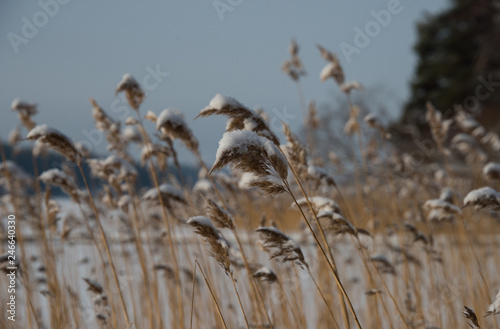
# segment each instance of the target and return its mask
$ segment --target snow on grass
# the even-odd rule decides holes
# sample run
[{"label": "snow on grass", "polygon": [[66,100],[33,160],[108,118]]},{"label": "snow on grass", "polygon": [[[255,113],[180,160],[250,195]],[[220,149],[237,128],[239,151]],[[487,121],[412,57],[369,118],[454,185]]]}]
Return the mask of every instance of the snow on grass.
[{"label": "snow on grass", "polygon": [[463,202],[465,207],[472,205],[473,206],[478,209],[482,208],[491,207],[495,207],[500,206],[500,193],[489,187],[485,187],[478,189],[474,190],[468,193]]},{"label": "snow on grass", "polygon": [[219,147],[216,154],[216,158],[215,162],[218,163],[225,154],[229,152],[233,152],[239,154],[244,154],[253,146],[263,148],[267,154],[263,155],[268,157],[273,156],[277,156],[282,161],[286,163],[286,161],[280,151],[273,142],[266,138],[258,135],[258,134],[252,131],[240,130],[233,131],[224,133],[223,137],[219,142]]},{"label": "snow on grass", "polygon": [[160,130],[163,126],[167,124],[172,125],[172,127],[185,126],[187,126],[185,122],[183,114],[178,110],[176,109],[170,108],[166,108],[168,109],[163,110],[157,118],[156,121],[156,130]]},{"label": "snow on grass", "polygon": [[220,94],[216,94],[207,107],[203,109],[200,113],[202,113],[209,110],[220,110],[227,107],[232,108],[245,108],[245,106],[243,105],[234,98],[228,96],[224,96]]},{"label": "snow on grass", "polygon": [[483,175],[487,177],[497,179],[495,178],[500,178],[500,165],[499,163],[489,162],[483,168]]}]

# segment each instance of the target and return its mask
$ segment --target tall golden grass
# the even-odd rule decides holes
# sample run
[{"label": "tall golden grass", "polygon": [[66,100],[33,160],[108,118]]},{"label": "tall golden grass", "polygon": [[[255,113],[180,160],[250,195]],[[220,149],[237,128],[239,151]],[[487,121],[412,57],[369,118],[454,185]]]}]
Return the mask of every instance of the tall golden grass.
[{"label": "tall golden grass", "polygon": [[[333,80],[347,99],[345,134],[353,136],[354,158],[338,160],[336,145],[318,143],[317,131],[324,128],[313,102],[307,111],[299,80],[306,74],[294,40],[290,48],[291,58],[281,68],[298,86],[300,105],[304,114],[304,141],[283,122],[284,139],[271,129],[263,112],[257,113],[231,97],[216,95],[198,115],[198,120],[215,114],[229,118],[212,166],[204,163],[196,136],[179,110],[140,113],[145,94],[133,76],[125,75],[115,91],[124,93],[135,115],[122,122],[115,121],[91,98],[91,107],[96,126],[107,138],[109,157],[95,158],[59,130],[35,123],[36,105],[15,100],[12,105],[33,144],[34,173],[25,173],[1,148],[0,183],[5,192],[0,203],[2,222],[12,213],[17,220],[17,322],[9,321],[5,312],[0,318],[0,328],[302,328],[497,328],[500,309],[499,242],[500,166],[496,162],[500,148],[500,137],[486,130],[459,106],[454,118],[446,119],[429,103],[426,116],[431,131],[425,145],[432,145],[426,159],[412,156],[414,150],[400,151],[390,146],[391,133],[374,113],[364,113],[364,120],[358,120],[363,110],[356,106],[350,94],[363,91],[358,82],[346,82],[344,72],[337,56],[319,45],[320,54],[328,63],[319,76],[324,81]],[[193,188],[185,184],[173,140],[180,140],[199,162],[200,176]],[[49,150],[61,153],[68,162],[60,169],[38,172],[35,161]],[[151,179],[149,190],[137,189],[138,165],[147,168]],[[103,182],[97,191],[89,188],[81,163],[87,163],[93,176]],[[69,196],[65,212],[50,191],[56,186]],[[14,147],[22,140],[20,128],[15,129],[8,140]],[[134,143],[141,151],[141,165],[137,164],[129,152]],[[6,296],[6,276],[0,276],[0,296]],[[144,118],[154,123],[157,134],[151,135]],[[179,178],[166,174],[166,167],[175,166]],[[78,174],[86,182],[84,191],[76,183]],[[7,257],[1,256],[3,270],[7,268]],[[6,243],[1,245],[2,254],[7,251]],[[6,238],[5,224],[0,231]]]}]

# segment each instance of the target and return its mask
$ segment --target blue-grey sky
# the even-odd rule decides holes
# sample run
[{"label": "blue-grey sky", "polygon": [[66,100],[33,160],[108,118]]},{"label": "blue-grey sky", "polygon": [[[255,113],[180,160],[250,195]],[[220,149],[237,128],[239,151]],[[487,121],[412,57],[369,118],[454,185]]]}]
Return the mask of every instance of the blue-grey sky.
[{"label": "blue-grey sky", "polygon": [[[123,98],[115,98],[114,91],[123,74],[130,73],[141,83],[147,84],[145,101],[141,111],[143,115],[149,110],[158,113],[165,108],[172,107],[181,110],[200,141],[201,150],[207,162],[212,163],[225,122],[224,117],[192,120],[217,92],[234,97],[249,107],[261,106],[275,116],[284,111],[298,116],[289,120],[293,128],[301,124],[296,85],[279,69],[288,56],[288,45],[294,37],[300,46],[300,55],[308,74],[302,81],[306,99],[322,103],[328,102],[336,87],[332,81],[321,83],[318,75],[325,63],[314,45],[319,44],[338,53],[348,80],[358,80],[368,88],[379,85],[392,92],[397,101],[403,101],[408,95],[408,84],[416,63],[412,48],[416,40],[415,22],[423,17],[424,12],[436,13],[449,5],[448,0],[379,0],[257,1],[253,0],[143,1],[103,1],[59,0],[23,1],[4,0],[0,2],[0,104],[4,111],[0,121],[1,138],[5,140],[9,132],[18,122],[16,114],[10,111],[11,100],[18,98],[38,104],[39,114],[35,117],[36,123],[48,123],[77,141],[88,140],[84,132],[94,129],[88,97],[92,97],[115,118],[126,115]],[[355,46],[355,27],[363,30],[372,28],[368,45],[348,57],[342,55],[341,44]],[[392,12],[382,25],[370,23],[375,20],[371,12]],[[179,150],[183,162],[192,162],[193,158],[183,150]],[[156,81],[150,71],[161,71]],[[104,143],[95,147],[97,151],[104,151]],[[399,109],[392,108],[394,116]]]}]

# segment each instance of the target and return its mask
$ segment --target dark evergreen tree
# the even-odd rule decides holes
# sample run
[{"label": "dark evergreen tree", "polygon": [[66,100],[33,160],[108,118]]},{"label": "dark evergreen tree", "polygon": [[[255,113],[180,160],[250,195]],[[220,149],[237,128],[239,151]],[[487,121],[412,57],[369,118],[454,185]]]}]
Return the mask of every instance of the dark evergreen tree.
[{"label": "dark evergreen tree", "polygon": [[414,48],[419,58],[415,75],[411,83],[411,97],[406,105],[403,117],[403,122],[424,125],[425,102],[430,101],[448,116],[453,115],[453,104],[460,104],[469,111],[474,113],[483,124],[490,128],[499,128],[500,117],[500,0],[451,0],[450,8],[436,15],[428,15],[417,25],[418,33],[418,40]]}]

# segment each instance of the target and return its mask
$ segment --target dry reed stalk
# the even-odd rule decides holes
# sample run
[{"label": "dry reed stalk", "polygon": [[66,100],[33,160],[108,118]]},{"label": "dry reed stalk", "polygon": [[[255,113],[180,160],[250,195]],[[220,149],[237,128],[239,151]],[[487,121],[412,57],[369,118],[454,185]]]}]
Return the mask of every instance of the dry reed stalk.
[{"label": "dry reed stalk", "polygon": [[195,266],[198,266],[208,288],[211,295],[213,301],[217,309],[218,314],[223,325],[225,329],[227,329],[227,325],[226,324],[220,308],[218,303],[213,292],[211,287],[205,274],[198,261],[196,259],[195,261]]},{"label": "dry reed stalk", "polygon": [[[220,143],[215,162],[210,172],[221,168],[230,163],[238,170],[252,174],[255,178],[252,179],[249,185],[261,189],[267,194],[275,194],[287,191],[293,198],[300,210],[316,242],[320,248],[332,271],[336,280],[344,295],[347,296],[336,271],[313,230],[307,218],[298,204],[286,180],[287,176],[288,166],[294,172],[292,167],[279,149],[269,140],[250,131],[234,131],[225,133]],[[349,301],[351,311],[359,328],[362,329],[352,305]],[[231,100],[232,104],[236,100]]]},{"label": "dry reed stalk", "polygon": [[297,264],[302,268],[306,269],[328,310],[336,327],[339,328],[338,324],[332,310],[315,279],[306,261],[299,245],[293,240],[274,227],[261,227],[257,229],[260,238],[263,242],[262,247],[271,255],[270,259],[276,258],[283,262],[292,262]]},{"label": "dry reed stalk", "polygon": [[[244,252],[243,246],[236,230],[234,220],[231,215],[228,211],[222,208],[213,201],[207,198],[208,205],[207,209],[207,213],[210,219],[214,221],[217,227],[230,229],[233,233],[237,242],[248,277],[251,284],[253,295],[254,293],[253,300],[256,296],[258,298],[260,303],[264,309],[264,312],[270,327],[273,328],[273,325],[265,305],[264,300],[253,275]],[[256,302],[255,308],[260,311],[258,304]]]},{"label": "dry reed stalk", "polygon": [[[479,276],[480,276],[483,289],[483,296],[488,297],[488,293],[490,290],[488,283],[484,275],[483,267],[480,262],[480,259],[478,255],[474,244],[470,235],[467,231],[466,226],[465,220],[462,216],[461,226],[459,226],[459,230],[463,238],[467,243],[469,247],[469,250],[472,250],[472,254],[476,263],[478,270]],[[485,317],[491,314],[495,314],[500,313],[498,309],[500,308],[500,290],[497,295],[497,299],[494,303],[490,305],[489,311],[485,313]],[[498,325],[496,321],[494,323],[496,329],[498,329]],[[469,264],[467,263],[467,268],[469,268]]]},{"label": "dry reed stalk", "polygon": [[384,287],[386,293],[391,299],[406,329],[410,329],[409,325],[406,320],[395,298],[389,289],[382,275],[377,267],[372,261],[367,261],[371,259],[367,254],[367,252],[357,237],[356,238],[359,247],[357,249],[359,255],[368,273],[370,273],[370,269],[368,267],[368,263],[372,264],[373,269],[377,274]]},{"label": "dry reed stalk", "polygon": [[69,138],[57,130],[49,127],[46,125],[42,125],[34,128],[27,134],[27,139],[32,140],[39,140],[49,145],[49,146],[63,155],[70,161],[76,163],[78,167],[88,193],[90,199],[90,203],[95,215],[101,235],[107,254],[110,263],[116,286],[117,286],[125,318],[128,326],[130,323],[123,295],[121,291],[117,273],[115,267],[109,247],[106,235],[102,226],[98,212],[96,207],[81,164],[81,155]]},{"label": "dry reed stalk", "polygon": [[114,263],[109,246],[106,235],[102,226],[99,215],[98,211],[95,204],[89,187],[82,168],[81,163],[77,163],[80,173],[82,177],[88,193],[90,199],[90,203],[96,219],[101,235],[110,264],[114,280],[117,287],[119,296],[121,303],[122,308],[126,320],[127,326],[130,326],[130,322],[125,302],[118,278],[117,272]]},{"label": "dry reed stalk", "polygon": [[193,282],[192,289],[191,304],[190,323],[190,329],[192,329],[193,322],[194,304],[195,287],[196,281],[196,263],[193,270]]},{"label": "dry reed stalk", "polygon": [[345,299],[347,302],[352,315],[359,329],[362,329],[351,302],[338,276],[334,259],[330,249],[328,245],[324,231],[321,226],[311,203],[300,181],[299,176],[292,165],[285,156],[288,165],[310,209],[313,214],[320,231],[323,240],[330,256],[330,259],[325,252],[311,225],[287,183],[288,190],[306,223],[306,224],[321,252],[328,264],[337,284],[338,288],[342,295],[341,305],[342,309],[342,312],[346,326],[349,327],[349,322],[345,305]]},{"label": "dry reed stalk", "polygon": [[[189,219],[187,223],[195,228],[195,233],[203,237],[206,243],[209,247],[210,256],[214,257],[219,264],[225,271],[226,275],[230,276],[242,312],[246,323],[247,329],[250,327],[236,286],[234,276],[230,266],[231,262],[229,253],[230,249],[229,243],[225,239],[216,229],[211,222],[209,218],[201,216],[196,216]],[[229,222],[224,221],[223,225],[230,225]],[[222,221],[218,221],[220,224]]]},{"label": "dry reed stalk", "polygon": [[[184,306],[182,300],[182,289],[180,275],[180,270],[171,230],[170,220],[163,202],[163,198],[159,198],[162,214],[162,219],[166,229],[168,242],[173,262],[176,285],[177,303],[179,312],[179,316],[181,319],[181,329],[185,329],[184,320]],[[138,108],[136,111],[137,113],[138,127],[142,137],[145,146],[150,147],[150,138],[144,127],[143,121]],[[158,194],[161,194],[160,185],[156,168],[153,160],[151,157],[148,162],[149,164],[149,168],[153,182]]]},{"label": "dry reed stalk", "polygon": [[[139,262],[144,280],[144,286],[147,295],[146,302],[146,313],[148,313],[148,318],[151,319],[151,329],[155,328],[155,320],[157,320],[154,315],[153,310],[155,306],[153,299],[154,293],[152,292],[158,288],[156,287],[152,287],[150,281],[148,267],[146,263],[146,254],[143,248],[144,243],[141,234],[141,228],[136,202],[136,198],[131,200],[133,213],[133,217],[134,243],[138,253]],[[134,195],[132,188],[133,184],[131,179],[127,179],[127,184],[129,195]]]},{"label": "dry reed stalk", "polygon": [[[259,302],[263,308],[263,312],[268,322],[268,326],[272,329],[274,327],[268,313],[261,293],[256,282],[245,254],[241,240],[239,237],[231,215],[224,209],[211,200],[207,199],[209,205],[207,209],[210,218],[215,222],[218,227],[229,228],[233,233],[238,245],[241,257],[243,261],[243,266],[244,266],[252,288],[251,293],[251,299],[256,310],[258,310],[260,316],[259,323],[262,323],[262,311],[259,307]],[[255,300],[258,299],[258,302]]]},{"label": "dry reed stalk", "polygon": [[[145,226],[145,217],[142,211],[139,198],[135,190],[131,179],[127,179],[127,186],[129,195],[132,197],[132,208],[134,215],[136,228],[137,242],[137,247],[140,248],[140,253],[146,255],[143,247],[144,243],[140,234],[140,228]],[[158,283],[156,275],[156,270],[151,274],[152,280],[149,284],[150,293],[152,294],[151,301],[151,305],[155,307],[155,311],[151,310],[157,322],[152,322],[152,329],[156,326],[156,327],[161,326],[162,322],[161,313],[159,302],[158,289],[159,291]],[[143,267],[143,273],[148,273],[147,265],[145,261],[141,261],[141,267]],[[152,237],[151,237],[148,229],[146,228],[147,242],[152,242]],[[153,255],[151,249],[149,249],[150,254],[149,255],[150,259],[153,259]],[[151,246],[151,243],[147,244]]]}]

